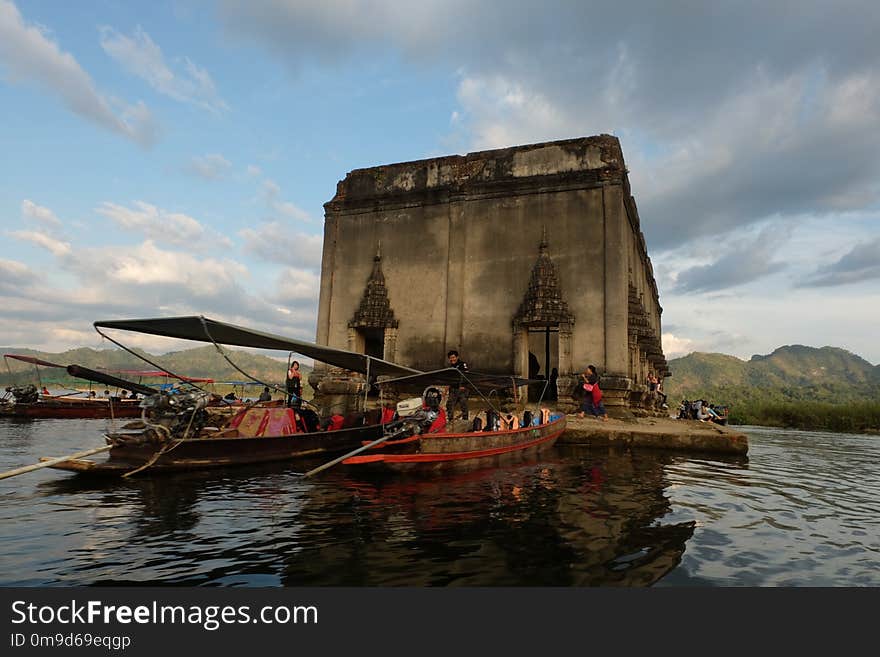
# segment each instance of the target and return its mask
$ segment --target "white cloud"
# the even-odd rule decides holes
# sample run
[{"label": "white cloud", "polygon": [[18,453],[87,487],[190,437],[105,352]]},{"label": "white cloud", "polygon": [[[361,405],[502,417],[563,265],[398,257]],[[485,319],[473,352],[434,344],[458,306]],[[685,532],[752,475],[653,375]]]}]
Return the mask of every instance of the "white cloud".
[{"label": "white cloud", "polygon": [[268,179],[263,181],[260,192],[261,197],[268,208],[273,215],[280,216],[289,220],[294,220],[306,222],[310,222],[311,218],[308,213],[292,203],[282,200],[281,195],[281,188],[275,181]]},{"label": "white cloud", "polygon": [[[99,270],[105,272],[110,281],[141,287],[146,286],[172,286],[185,288],[192,294],[199,296],[212,296],[220,294],[236,285],[239,280],[248,277],[248,270],[244,265],[229,259],[199,258],[183,252],[161,250],[152,241],[148,240],[135,248],[107,257],[100,265]],[[89,270],[94,275],[95,271],[90,265]]]},{"label": "white cloud", "polygon": [[71,247],[70,243],[54,238],[41,232],[33,231],[12,231],[8,234],[17,239],[33,243],[46,249],[57,257],[62,257],[71,253]]},{"label": "white cloud", "polygon": [[688,354],[695,351],[694,340],[686,338],[679,337],[671,333],[664,333],[662,336],[663,351],[667,359],[677,358]]},{"label": "white cloud", "polygon": [[205,234],[205,229],[203,225],[193,218],[185,214],[169,212],[143,201],[135,201],[133,209],[109,202],[105,202],[97,208],[96,212],[110,219],[123,228],[137,231],[150,238],[175,244],[192,246],[194,242],[202,238]]},{"label": "white cloud", "polygon": [[823,287],[851,284],[880,278],[880,237],[871,241],[853,246],[851,250],[842,256],[835,262],[818,268],[813,275],[804,282],[804,286]]},{"label": "white cloud", "polygon": [[208,154],[203,156],[194,156],[187,167],[188,171],[198,176],[207,180],[219,180],[226,176],[232,168],[232,163],[220,154]]},{"label": "white cloud", "polygon": [[63,51],[39,26],[26,24],[16,5],[8,0],[0,0],[0,62],[10,82],[33,82],[59,97],[72,112],[104,128],[121,135],[143,146],[151,146],[157,136],[157,128],[147,107],[141,102],[131,105],[116,99],[109,99],[99,93],[92,79],[71,54]]},{"label": "white cloud", "polygon": [[291,303],[295,304],[305,301],[312,301],[317,302],[320,284],[320,278],[314,271],[297,269],[287,267],[281,273],[278,280],[276,298],[282,303]]},{"label": "white cloud", "polygon": [[677,273],[675,291],[686,292],[714,292],[754,281],[783,269],[785,264],[776,257],[788,238],[791,230],[774,226],[763,230],[759,234],[746,238],[725,240],[723,249],[714,249],[711,241],[696,242],[694,246],[702,246],[705,254],[715,259],[709,264],[693,266]]},{"label": "white cloud", "polygon": [[32,283],[37,275],[24,263],[17,261],[0,258],[0,289],[13,290],[19,289],[23,286]]},{"label": "white cloud", "polygon": [[101,35],[101,45],[107,54],[115,60],[127,71],[143,79],[157,91],[178,101],[192,104],[216,113],[227,110],[228,106],[219,95],[214,82],[209,73],[185,57],[175,60],[177,71],[173,70],[166,61],[161,49],[141,27],[137,27],[131,37],[122,34],[111,27],[105,26],[100,29]]},{"label": "white cloud", "polygon": [[466,130],[470,133],[471,149],[489,149],[577,136],[576,118],[567,116],[565,111],[541,93],[529,88],[522,82],[503,75],[494,75],[483,77],[474,75],[461,78],[457,90],[457,98],[463,112],[454,111],[452,123],[458,130]]},{"label": "white cloud", "polygon": [[321,263],[323,238],[319,235],[310,235],[292,231],[279,222],[268,222],[260,225],[255,229],[244,229],[238,232],[244,241],[244,251],[256,255],[265,260],[285,265],[296,265],[302,267],[319,267]]},{"label": "white cloud", "polygon": [[61,229],[62,223],[52,210],[48,208],[40,206],[29,200],[25,199],[22,203],[21,211],[23,217],[37,222],[43,224],[46,228],[55,229]]},{"label": "white cloud", "polygon": [[258,166],[251,164],[249,164],[246,169],[247,175],[253,177],[257,177],[262,175],[262,169]]}]

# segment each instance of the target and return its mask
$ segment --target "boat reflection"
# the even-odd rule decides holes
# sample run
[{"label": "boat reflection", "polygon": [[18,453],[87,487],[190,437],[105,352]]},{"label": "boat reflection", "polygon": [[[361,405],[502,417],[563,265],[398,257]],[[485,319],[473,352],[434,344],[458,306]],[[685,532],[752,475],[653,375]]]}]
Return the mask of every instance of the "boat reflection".
[{"label": "boat reflection", "polygon": [[[663,461],[655,455],[644,459],[630,452],[562,454],[557,449],[550,458],[498,468],[486,468],[425,479],[389,478],[369,480],[344,473],[329,485],[306,490],[304,504],[290,521],[303,529],[306,547],[285,556],[284,583],[288,585],[555,586],[650,586],[676,567],[695,528],[694,522],[663,524],[661,518],[672,510],[664,491]],[[339,522],[317,528],[312,518],[328,510]]]},{"label": "boat reflection", "polygon": [[[539,458],[425,478],[399,477],[372,478],[335,468],[314,479],[299,478],[288,464],[267,464],[110,482],[72,476],[39,484],[38,494],[50,499],[75,495],[92,507],[94,524],[74,549],[76,578],[85,583],[262,584],[294,586],[651,586],[677,567],[694,532],[694,522],[663,522],[671,510],[666,469],[677,457],[653,453],[592,451],[558,446]],[[117,558],[113,567],[95,562],[95,557],[113,552]]]}]

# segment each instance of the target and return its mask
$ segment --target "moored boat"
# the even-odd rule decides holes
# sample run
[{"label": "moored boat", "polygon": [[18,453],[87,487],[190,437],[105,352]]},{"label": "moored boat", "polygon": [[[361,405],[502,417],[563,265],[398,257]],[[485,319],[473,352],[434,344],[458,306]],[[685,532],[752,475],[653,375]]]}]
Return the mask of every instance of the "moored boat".
[{"label": "moored boat", "polygon": [[537,410],[535,422],[528,419],[521,428],[519,417],[513,422],[514,413],[499,411],[496,416],[509,418],[509,423],[502,426],[472,427],[470,431],[459,431],[451,424],[452,430],[448,429],[444,410],[434,392],[440,392],[433,384],[453,386],[470,385],[477,393],[509,387],[514,390],[528,386],[530,381],[512,376],[463,372],[455,367],[447,369],[383,381],[379,385],[399,387],[429,384],[422,397],[422,408],[412,416],[398,421],[411,424],[413,435],[390,441],[366,453],[345,459],[343,465],[364,470],[402,472],[439,470],[455,467],[490,463],[502,457],[531,455],[553,446],[565,430],[566,419],[564,414],[552,414],[546,409]]},{"label": "moored boat", "polygon": [[566,419],[563,414],[546,423],[512,430],[429,434],[419,436],[417,453],[400,453],[382,450],[378,453],[354,456],[343,461],[343,465],[376,471],[397,472],[406,472],[439,470],[459,466],[470,466],[476,464],[484,464],[500,457],[515,455],[530,455],[553,446],[565,429]]},{"label": "moored boat", "polygon": [[58,396],[49,398],[42,398],[35,402],[29,403],[20,403],[16,402],[0,406],[0,417],[61,419],[68,418],[133,418],[140,415],[139,400],[105,398],[92,399],[69,396]]},{"label": "moored boat", "polygon": [[[42,391],[32,384],[6,387],[6,396],[0,406],[0,417],[61,419],[66,418],[132,418],[140,415],[139,400],[114,396],[82,396],[73,394],[49,395],[45,387],[41,386]],[[3,359],[12,359],[43,367],[66,369],[70,376],[91,381],[100,381],[126,390],[143,394],[152,394],[154,390],[138,384],[95,372],[77,365],[62,365],[28,356],[13,354],[5,354]],[[92,375],[104,376],[97,379]]]},{"label": "moored boat", "polygon": [[149,427],[136,431],[110,433],[106,434],[107,443],[113,445],[106,460],[71,459],[49,466],[56,469],[93,475],[121,476],[141,469],[158,472],[203,469],[248,464],[322,457],[346,452],[359,446],[363,440],[377,438],[382,435],[382,426],[377,424],[353,426],[331,431],[303,431],[299,412],[289,408],[254,406],[237,412],[225,429],[204,428],[193,438],[163,440],[162,432],[152,433]]},{"label": "moored boat", "polygon": [[[124,426],[123,431],[105,434],[107,458],[102,461],[84,458],[42,459],[46,467],[86,474],[126,476],[142,473],[209,468],[274,461],[320,458],[326,455],[346,453],[382,436],[381,412],[354,414],[344,418],[340,426],[327,427],[315,411],[306,407],[290,408],[277,401],[249,404],[226,412],[209,406],[212,395],[204,390],[185,393],[155,393],[141,400],[141,421]],[[366,355],[326,347],[198,317],[183,317],[146,320],[95,322],[95,328],[112,328],[213,343],[295,351],[336,366],[363,373],[371,371],[387,375],[411,374],[418,371]]]}]

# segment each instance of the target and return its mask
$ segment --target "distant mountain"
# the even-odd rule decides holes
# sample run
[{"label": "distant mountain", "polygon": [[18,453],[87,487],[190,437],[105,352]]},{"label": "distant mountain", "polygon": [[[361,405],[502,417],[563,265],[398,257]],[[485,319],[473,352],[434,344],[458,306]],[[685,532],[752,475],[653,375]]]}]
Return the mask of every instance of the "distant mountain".
[{"label": "distant mountain", "polygon": [[[224,359],[212,345],[158,355],[135,350],[164,369],[179,375],[202,378],[212,378],[216,381],[240,381],[248,379]],[[76,364],[90,368],[149,370],[155,369],[147,363],[120,349],[97,350],[89,348],[80,348],[58,353],[50,353],[18,348],[1,348],[3,354],[12,353],[31,356],[61,365]],[[267,383],[284,384],[287,361],[239,350],[225,349],[231,360],[244,371]],[[4,387],[12,383],[37,383],[34,365],[7,358],[0,374],[0,384]],[[39,374],[42,381],[46,384],[81,388],[88,385],[85,381],[69,377],[64,370],[39,366]],[[311,369],[302,366],[304,384]]]},{"label": "distant mountain", "polygon": [[713,402],[732,404],[755,402],[793,402],[806,401],[830,403],[847,403],[880,400],[880,368],[846,350],[833,347],[814,348],[801,345],[791,345],[778,348],[769,355],[754,355],[748,362],[725,354],[696,352],[668,362],[673,375],[664,382],[671,406],[682,399],[703,398]]}]

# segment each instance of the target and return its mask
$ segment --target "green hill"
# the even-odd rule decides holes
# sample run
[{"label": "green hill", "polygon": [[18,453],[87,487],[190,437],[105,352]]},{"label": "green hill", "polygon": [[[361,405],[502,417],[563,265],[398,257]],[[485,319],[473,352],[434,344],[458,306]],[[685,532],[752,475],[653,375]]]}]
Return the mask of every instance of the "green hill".
[{"label": "green hill", "polygon": [[[240,381],[248,379],[224,359],[212,345],[158,355],[135,350],[165,370],[179,375],[202,378],[211,378],[217,381]],[[76,364],[93,369],[114,369],[153,370],[153,366],[120,349],[97,350],[89,348],[80,348],[58,353],[40,352],[28,349],[4,348],[1,353],[12,353],[31,356],[61,365]],[[225,349],[231,360],[245,372],[265,382],[280,385],[284,383],[287,364],[286,359],[278,360],[262,355],[240,350]],[[0,385],[37,383],[37,376],[33,365],[12,359],[5,359],[5,363],[0,376]],[[88,383],[68,376],[65,371],[57,368],[39,367],[39,376],[43,383],[51,386],[79,388],[87,387]],[[302,366],[304,385],[311,369]],[[162,383],[164,379],[152,379]]]},{"label": "green hill", "polygon": [[769,355],[755,355],[748,361],[724,354],[696,352],[668,362],[673,375],[664,382],[670,406],[674,410],[682,399],[700,399],[731,406],[731,419],[739,423],[770,424],[782,426],[801,426],[813,428],[878,429],[880,424],[880,368],[846,350],[833,347],[814,348],[801,345],[779,347]]}]

